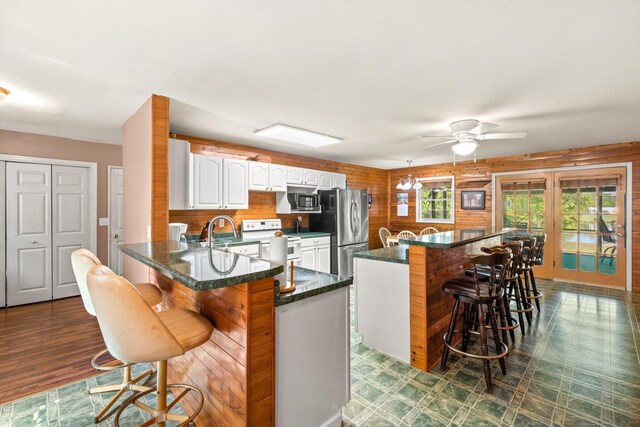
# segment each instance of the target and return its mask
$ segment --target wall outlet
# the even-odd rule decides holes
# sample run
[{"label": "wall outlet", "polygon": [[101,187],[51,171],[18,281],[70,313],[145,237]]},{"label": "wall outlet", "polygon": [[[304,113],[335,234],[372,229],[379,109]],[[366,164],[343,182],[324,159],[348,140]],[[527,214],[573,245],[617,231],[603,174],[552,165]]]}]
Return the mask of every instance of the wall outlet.
[{"label": "wall outlet", "polygon": [[109,224],[109,218],[99,218],[99,226],[108,226]]},{"label": "wall outlet", "polygon": [[302,222],[302,218],[303,217],[299,216],[297,218],[298,221]]},{"label": "wall outlet", "polygon": [[219,227],[222,228],[226,227],[225,226],[225,221],[224,219],[220,219],[218,223],[219,223]]}]

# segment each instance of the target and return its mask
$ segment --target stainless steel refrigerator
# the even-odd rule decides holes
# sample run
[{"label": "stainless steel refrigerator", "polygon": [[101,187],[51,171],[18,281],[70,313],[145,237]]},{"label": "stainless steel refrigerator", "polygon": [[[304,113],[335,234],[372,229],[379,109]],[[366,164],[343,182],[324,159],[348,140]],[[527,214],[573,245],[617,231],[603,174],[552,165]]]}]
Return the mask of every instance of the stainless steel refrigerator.
[{"label": "stainless steel refrigerator", "polygon": [[335,190],[319,191],[322,213],[309,215],[310,219],[310,230],[315,231],[331,233],[331,273],[349,277],[353,277],[353,255],[358,252],[368,250],[369,223],[368,214],[368,190],[353,190],[333,189]]}]

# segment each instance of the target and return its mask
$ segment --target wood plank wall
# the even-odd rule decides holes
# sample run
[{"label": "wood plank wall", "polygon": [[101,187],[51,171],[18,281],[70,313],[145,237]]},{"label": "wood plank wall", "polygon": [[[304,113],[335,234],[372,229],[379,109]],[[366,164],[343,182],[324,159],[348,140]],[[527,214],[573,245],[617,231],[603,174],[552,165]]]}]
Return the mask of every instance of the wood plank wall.
[{"label": "wood plank wall", "polygon": [[152,241],[167,240],[168,236],[168,161],[169,110],[169,98],[162,96],[152,95],[152,193]]},{"label": "wood plank wall", "polygon": [[[475,163],[472,161],[458,162],[455,166],[451,163],[410,168],[413,175],[419,177],[455,175],[456,201],[455,224],[416,223],[416,191],[409,191],[409,217],[400,217],[396,215],[397,210],[396,193],[405,191],[395,189],[398,180],[410,173],[408,168],[389,170],[389,221],[391,228],[398,231],[407,229],[416,232],[427,226],[433,226],[442,231],[457,228],[490,227],[492,222],[492,208],[491,173],[529,170],[627,162],[633,162],[633,192],[631,196],[632,210],[632,224],[633,254],[640,253],[640,141],[554,151],[515,156],[479,160]],[[460,191],[479,188],[486,191],[486,207],[485,211],[460,210]],[[633,292],[640,292],[640,257],[633,257]],[[481,185],[474,185],[475,181]]]},{"label": "wood plank wall", "polygon": [[[203,392],[205,400],[203,409],[195,420],[197,426],[273,426],[275,422],[273,417],[275,401],[275,330],[274,307],[274,283],[272,278],[225,288],[196,292],[152,270],[153,279],[163,291],[163,309],[183,308],[199,312],[213,323],[215,327],[213,334],[205,344],[169,361],[168,382],[192,384]],[[195,398],[187,397],[183,405],[187,411],[192,411],[196,404]]]},{"label": "wood plank wall", "polygon": [[[369,242],[370,248],[380,248],[381,244],[378,235],[379,228],[388,224],[388,172],[384,170],[290,154],[264,149],[234,144],[186,135],[176,135],[175,138],[191,142],[191,151],[198,154],[211,153],[222,156],[267,162],[346,174],[349,188],[360,189],[368,189],[373,198],[373,204],[369,212]],[[302,216],[304,225],[309,226],[309,214],[275,215],[275,193],[258,192],[250,191],[249,210],[199,210],[195,211],[185,210],[175,210],[169,211],[169,221],[187,223],[190,233],[199,233],[209,219],[219,214],[226,214],[232,217],[236,223],[246,219],[280,218],[285,228],[294,227],[297,216]],[[226,231],[231,231],[227,226]]]}]

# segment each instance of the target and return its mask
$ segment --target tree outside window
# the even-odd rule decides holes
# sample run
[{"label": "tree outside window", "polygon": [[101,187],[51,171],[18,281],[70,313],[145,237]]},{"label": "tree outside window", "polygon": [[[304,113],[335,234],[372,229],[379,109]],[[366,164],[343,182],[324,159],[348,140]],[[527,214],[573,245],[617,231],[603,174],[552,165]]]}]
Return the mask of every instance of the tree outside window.
[{"label": "tree outside window", "polygon": [[416,206],[417,216],[417,222],[436,223],[454,223],[455,203],[454,176],[447,176],[445,177],[420,178],[423,188],[417,190],[417,202]]}]

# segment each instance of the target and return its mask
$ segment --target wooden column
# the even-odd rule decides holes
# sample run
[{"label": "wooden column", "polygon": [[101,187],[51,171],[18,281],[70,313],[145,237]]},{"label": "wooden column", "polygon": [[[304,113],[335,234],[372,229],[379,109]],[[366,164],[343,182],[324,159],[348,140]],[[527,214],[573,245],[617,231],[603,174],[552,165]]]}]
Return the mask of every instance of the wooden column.
[{"label": "wooden column", "polygon": [[464,274],[465,260],[469,254],[478,252],[482,246],[492,246],[500,243],[500,237],[495,237],[450,249],[427,248],[422,246],[410,245],[409,250],[410,284],[410,342],[411,366],[427,371],[439,363],[443,348],[442,337],[448,326],[453,306],[454,300],[451,296],[442,291],[442,285],[450,278]]},{"label": "wooden column", "polygon": [[151,241],[159,241],[168,239],[168,225],[169,221],[168,202],[168,149],[169,127],[169,106],[170,102],[169,98],[162,96],[152,95],[152,196],[152,220]]},{"label": "wooden column", "polygon": [[[275,402],[275,360],[274,279],[270,278],[226,288],[204,291],[193,291],[153,270],[154,279],[163,291],[163,308],[185,308],[199,312],[214,324],[215,329],[209,341],[184,355],[169,361],[169,383],[182,383],[193,384],[203,392],[205,401],[203,409],[195,421],[197,426],[273,426]],[[195,402],[186,399],[185,410],[192,410]]]}]

